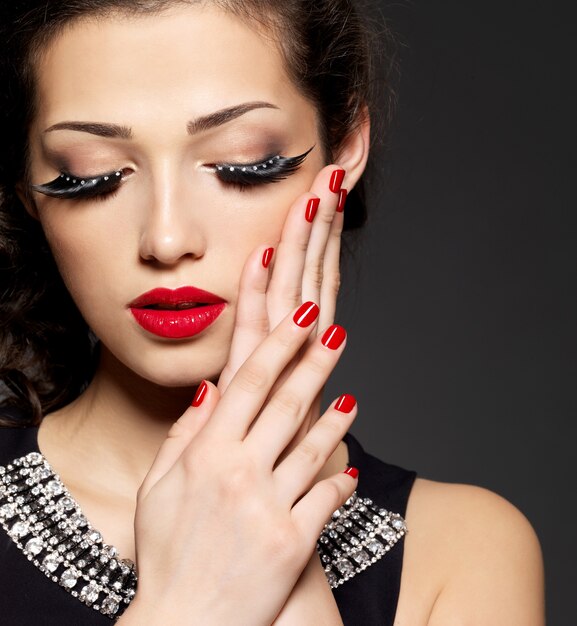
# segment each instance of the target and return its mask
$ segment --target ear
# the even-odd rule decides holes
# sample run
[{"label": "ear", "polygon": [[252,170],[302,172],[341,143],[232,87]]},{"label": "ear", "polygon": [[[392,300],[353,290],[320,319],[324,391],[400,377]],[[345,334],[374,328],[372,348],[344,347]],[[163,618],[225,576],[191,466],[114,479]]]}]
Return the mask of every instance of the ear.
[{"label": "ear", "polygon": [[25,209],[28,214],[34,219],[38,220],[38,212],[34,201],[31,194],[21,181],[16,184],[15,189],[16,193],[18,197]]},{"label": "ear", "polygon": [[343,187],[350,191],[359,180],[365,169],[369,155],[370,143],[370,117],[367,105],[365,105],[360,113],[358,125],[349,133],[335,158],[335,162],[343,168],[346,173],[343,184]]}]

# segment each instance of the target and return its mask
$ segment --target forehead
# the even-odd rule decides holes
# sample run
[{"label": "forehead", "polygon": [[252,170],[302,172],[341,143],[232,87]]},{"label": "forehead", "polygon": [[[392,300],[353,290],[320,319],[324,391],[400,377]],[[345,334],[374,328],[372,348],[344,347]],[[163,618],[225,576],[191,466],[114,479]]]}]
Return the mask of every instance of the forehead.
[{"label": "forehead", "polygon": [[271,38],[234,16],[207,5],[173,8],[153,16],[147,15],[130,18],[115,16],[75,22],[53,40],[39,61],[37,73],[39,112],[43,125],[67,119],[101,120],[138,123],[139,117],[148,120],[152,117],[168,115],[172,109],[194,114],[226,107],[239,102],[266,100],[289,109],[293,106],[301,110],[304,99],[287,75],[280,52]]}]

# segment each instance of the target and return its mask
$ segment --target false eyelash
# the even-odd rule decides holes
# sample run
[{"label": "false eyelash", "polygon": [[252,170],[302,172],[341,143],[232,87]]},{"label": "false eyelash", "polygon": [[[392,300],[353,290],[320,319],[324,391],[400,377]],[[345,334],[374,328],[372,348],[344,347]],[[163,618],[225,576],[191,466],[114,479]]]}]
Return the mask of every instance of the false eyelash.
[{"label": "false eyelash", "polygon": [[37,185],[31,185],[33,190],[48,196],[63,199],[67,199],[80,197],[84,198],[104,195],[111,192],[117,188],[122,179],[122,170],[112,172],[100,176],[80,178],[65,172],[49,183]]},{"label": "false eyelash", "polygon": [[298,170],[308,155],[314,149],[314,146],[302,154],[294,157],[285,157],[277,155],[260,162],[247,164],[221,163],[214,165],[217,176],[223,182],[243,186],[256,185],[262,183],[275,183],[283,180]]},{"label": "false eyelash", "polygon": [[[294,157],[274,156],[257,163],[243,164],[213,164],[218,177],[222,182],[242,187],[254,186],[263,183],[274,183],[285,179],[292,174],[297,171],[314,147],[302,154]],[[58,177],[48,183],[30,186],[33,190],[48,196],[61,199],[90,198],[103,197],[117,189],[122,180],[122,170],[112,172],[97,176],[83,178],[66,172],[61,173]]]}]

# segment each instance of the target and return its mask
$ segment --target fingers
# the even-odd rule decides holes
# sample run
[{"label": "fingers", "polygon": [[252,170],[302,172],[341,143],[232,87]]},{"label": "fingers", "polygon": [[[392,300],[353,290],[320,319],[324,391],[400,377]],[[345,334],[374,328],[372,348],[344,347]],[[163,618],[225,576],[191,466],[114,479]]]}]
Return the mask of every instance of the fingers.
[{"label": "fingers", "polygon": [[349,394],[343,394],[332,404],[290,454],[278,465],[273,474],[276,484],[288,503],[293,503],[308,489],[337,447],[355,419],[357,414],[357,404],[355,398]]},{"label": "fingers", "polygon": [[[247,260],[241,277],[235,324],[229,359],[219,379],[218,388],[223,393],[240,366],[272,329],[276,327],[289,311],[304,301],[322,302],[321,314],[324,328],[330,325],[334,319],[339,282],[340,239],[343,221],[341,199],[346,197],[346,190],[337,190],[342,169],[337,166],[328,166],[321,171],[315,180],[312,189],[320,194],[306,193],[297,199],[288,213],[277,249],[262,246],[253,252]],[[274,266],[269,274],[272,253],[274,253]],[[320,206],[322,219],[316,217]],[[310,294],[314,297],[303,297],[304,293]],[[312,232],[313,244],[309,245]]]},{"label": "fingers", "polygon": [[[339,166],[331,165],[322,169],[315,179],[309,193],[301,196],[289,211],[275,257],[275,263],[271,276],[268,290],[267,305],[271,327],[276,326],[289,310],[303,301],[313,301],[322,304],[323,328],[333,323],[336,304],[334,288],[338,281],[340,242],[343,220],[342,209],[344,205],[340,200],[346,197],[346,191],[340,189],[344,172]],[[331,287],[324,290],[324,275],[328,278]]]},{"label": "fingers", "polygon": [[[333,322],[336,305],[336,295],[333,288],[338,282],[339,270],[340,240],[343,224],[343,213],[336,208],[344,208],[338,204],[341,197],[341,190],[340,186],[345,171],[341,168],[333,165],[323,169],[310,190],[319,196],[321,200],[313,229],[311,233],[305,260],[305,267],[302,284],[302,298],[319,302],[323,310],[322,329]],[[324,286],[326,281],[332,282],[328,289]]]},{"label": "fingers", "polygon": [[245,360],[268,334],[269,330],[269,322],[266,305],[270,263],[274,254],[274,249],[267,246],[260,246],[249,257],[246,262],[241,275],[233,336],[228,361],[219,379],[218,386],[221,395],[225,391],[234,375]]},{"label": "fingers", "polygon": [[258,419],[244,441],[254,454],[266,468],[272,469],[281,454],[299,429],[312,404],[338,361],[345,347],[346,333],[342,327],[331,326],[309,346],[301,361],[294,369],[280,388],[273,393]]},{"label": "fingers", "polygon": [[220,396],[218,389],[208,381],[201,381],[191,405],[171,427],[165,440],[161,446],[149,471],[139,490],[139,497],[145,497],[153,486],[170,470],[189,444],[206,423],[219,400]]},{"label": "fingers", "polygon": [[[271,328],[275,327],[290,310],[302,302],[302,287],[306,253],[311,233],[321,198],[309,193],[300,197],[290,209],[285,222],[275,257],[275,266],[272,273],[267,294],[267,306]],[[311,301],[318,302],[318,297]]]},{"label": "fingers", "polygon": [[312,331],[319,312],[318,306],[311,302],[306,302],[284,319],[253,352],[238,370],[221,399],[207,427],[207,436],[214,436],[219,439],[229,439],[242,440],[267,399],[271,389],[289,362],[293,359]]},{"label": "fingers", "polygon": [[358,484],[358,472],[354,467],[315,484],[305,496],[295,504],[291,511],[291,516],[294,524],[301,530],[303,537],[313,537],[312,542],[313,548],[318,537],[334,511],[342,506],[354,492]]},{"label": "fingers", "polygon": [[[344,215],[342,211],[337,210],[334,215],[334,218],[329,231],[323,259],[323,276],[318,303],[320,303],[321,313],[319,320],[319,328],[327,327],[335,321],[337,299],[340,288],[340,264],[341,240],[344,221]],[[343,202],[346,197],[346,190],[341,189],[341,194],[339,202]],[[337,203],[337,209],[340,207]]]}]

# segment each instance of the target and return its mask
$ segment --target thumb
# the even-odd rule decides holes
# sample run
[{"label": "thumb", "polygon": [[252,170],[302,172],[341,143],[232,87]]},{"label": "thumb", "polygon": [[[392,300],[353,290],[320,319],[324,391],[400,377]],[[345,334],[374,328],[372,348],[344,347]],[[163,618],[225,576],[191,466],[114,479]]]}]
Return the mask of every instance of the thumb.
[{"label": "thumb", "polygon": [[191,405],[171,427],[165,440],[159,449],[151,467],[138,492],[138,498],[144,498],[156,483],[172,468],[182,453],[207,422],[220,398],[220,394],[215,385],[208,381],[201,381]]}]

